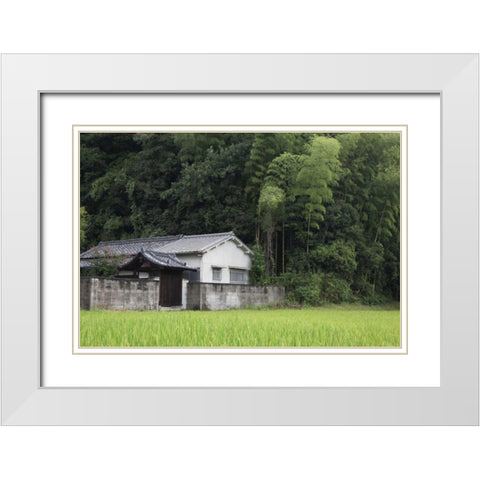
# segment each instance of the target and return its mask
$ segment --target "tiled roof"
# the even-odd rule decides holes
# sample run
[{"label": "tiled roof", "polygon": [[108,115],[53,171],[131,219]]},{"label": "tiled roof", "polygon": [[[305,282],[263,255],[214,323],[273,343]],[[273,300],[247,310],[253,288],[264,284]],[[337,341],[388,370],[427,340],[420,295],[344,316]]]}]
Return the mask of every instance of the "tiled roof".
[{"label": "tiled roof", "polygon": [[102,241],[96,246],[84,252],[80,256],[81,259],[105,257],[113,257],[123,255],[129,256],[137,254],[142,248],[155,251],[167,244],[180,238],[181,238],[181,234],[176,236],[169,236],[145,238],[108,241]]},{"label": "tiled roof", "polygon": [[232,238],[236,238],[234,232],[226,232],[224,233],[219,233],[199,235],[186,235],[174,241],[168,243],[160,247],[157,251],[167,253],[183,254],[190,253],[202,253],[217,245],[226,241]]},{"label": "tiled roof", "polygon": [[142,265],[145,260],[158,267],[166,267],[170,269],[190,270],[194,271],[197,269],[187,266],[186,262],[181,262],[174,254],[167,254],[150,251],[142,249],[139,253],[122,265],[122,269],[137,268]]},{"label": "tiled roof", "polygon": [[121,240],[100,242],[97,246],[81,254],[80,259],[87,259],[105,257],[113,257],[123,255],[130,256],[135,255],[143,249],[146,251],[168,254],[173,254],[202,253],[226,241],[231,239],[248,254],[253,253],[237,238],[233,232],[223,232],[217,233],[198,235],[183,235]]}]

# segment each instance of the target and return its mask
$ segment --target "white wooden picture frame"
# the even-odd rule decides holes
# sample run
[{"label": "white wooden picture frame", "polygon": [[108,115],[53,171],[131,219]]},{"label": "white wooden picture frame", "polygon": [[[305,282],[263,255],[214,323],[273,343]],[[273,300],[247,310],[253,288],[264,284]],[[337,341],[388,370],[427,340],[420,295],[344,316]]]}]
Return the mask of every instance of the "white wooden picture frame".
[{"label": "white wooden picture frame", "polygon": [[[478,56],[473,54],[439,55],[224,55],[2,55],[2,423],[6,425],[478,425]],[[40,96],[49,93],[299,93],[439,93],[441,97],[441,229],[441,379],[439,387],[231,388],[61,388],[43,387],[41,379],[41,324],[42,314],[41,259],[42,196],[41,123]]]}]

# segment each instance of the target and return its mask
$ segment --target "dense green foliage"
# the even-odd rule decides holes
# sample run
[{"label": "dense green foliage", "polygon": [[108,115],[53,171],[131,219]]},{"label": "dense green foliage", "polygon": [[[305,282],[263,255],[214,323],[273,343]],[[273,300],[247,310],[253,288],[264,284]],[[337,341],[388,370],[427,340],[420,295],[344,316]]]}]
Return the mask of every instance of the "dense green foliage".
[{"label": "dense green foliage", "polygon": [[395,347],[400,345],[400,310],[370,310],[312,309],[296,310],[293,315],[291,309],[206,311],[140,312],[124,311],[120,312],[106,311],[81,311],[80,338],[80,346],[85,347],[295,347]]},{"label": "dense green foliage", "polygon": [[319,306],[327,302],[348,302],[381,303],[400,297],[400,135],[395,133],[238,133],[104,134],[81,134],[81,201],[82,209],[81,242],[83,251],[103,240],[177,234],[198,234],[231,230],[256,252],[251,278],[259,284],[278,283],[286,285],[290,302]]}]

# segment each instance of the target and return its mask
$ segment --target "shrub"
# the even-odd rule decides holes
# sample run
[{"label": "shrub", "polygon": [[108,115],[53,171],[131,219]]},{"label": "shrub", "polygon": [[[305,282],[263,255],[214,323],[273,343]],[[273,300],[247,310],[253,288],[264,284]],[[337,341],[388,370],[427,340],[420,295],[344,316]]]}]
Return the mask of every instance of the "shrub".
[{"label": "shrub", "polygon": [[374,285],[365,281],[361,282],[357,282],[355,286],[356,290],[356,294],[363,304],[370,305],[380,305],[388,303],[392,301],[392,298],[387,295],[380,293],[376,291]]},{"label": "shrub", "polygon": [[324,275],[321,287],[320,298],[323,303],[338,303],[349,302],[353,300],[353,296],[351,290],[349,282],[332,274]]},{"label": "shrub", "polygon": [[308,306],[320,306],[326,303],[337,303],[348,302],[354,300],[350,287],[348,282],[332,274],[318,273],[313,274],[287,274],[278,278],[277,283],[282,283],[286,288],[286,297],[289,303],[298,304]]}]

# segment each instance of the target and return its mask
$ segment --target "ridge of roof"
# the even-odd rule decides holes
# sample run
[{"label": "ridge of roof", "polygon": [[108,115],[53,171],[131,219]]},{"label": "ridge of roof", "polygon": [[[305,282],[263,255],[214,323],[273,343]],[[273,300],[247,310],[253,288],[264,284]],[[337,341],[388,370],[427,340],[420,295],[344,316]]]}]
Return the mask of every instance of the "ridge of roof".
[{"label": "ridge of roof", "polygon": [[216,236],[220,236],[235,235],[233,231],[230,231],[228,232],[210,233],[206,234],[202,234],[186,235],[182,235],[183,238],[194,238],[201,237]]}]

